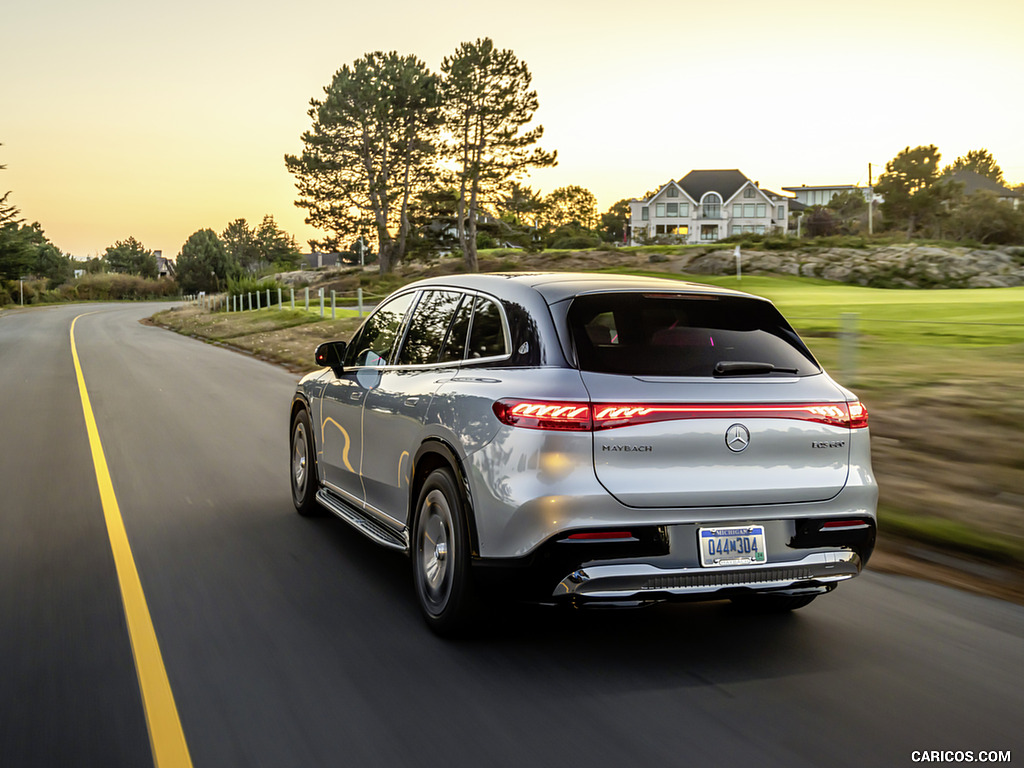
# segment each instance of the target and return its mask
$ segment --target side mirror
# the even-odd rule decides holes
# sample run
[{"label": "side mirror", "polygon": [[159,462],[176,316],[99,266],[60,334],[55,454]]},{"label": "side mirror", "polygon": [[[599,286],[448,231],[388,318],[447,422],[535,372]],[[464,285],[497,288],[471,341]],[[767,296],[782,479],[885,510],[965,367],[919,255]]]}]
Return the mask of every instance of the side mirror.
[{"label": "side mirror", "polygon": [[330,367],[338,374],[343,368],[345,355],[347,344],[343,341],[330,341],[319,345],[316,349],[314,354],[316,365],[323,367]]}]

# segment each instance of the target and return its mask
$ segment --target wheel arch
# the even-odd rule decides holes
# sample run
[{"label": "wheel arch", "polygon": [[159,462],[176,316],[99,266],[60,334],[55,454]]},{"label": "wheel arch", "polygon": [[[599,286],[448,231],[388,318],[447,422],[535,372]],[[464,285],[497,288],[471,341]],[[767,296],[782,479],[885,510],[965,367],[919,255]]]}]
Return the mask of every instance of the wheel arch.
[{"label": "wheel arch", "polygon": [[417,451],[413,461],[413,471],[410,479],[409,496],[409,523],[410,531],[414,523],[414,518],[418,511],[416,507],[420,492],[428,476],[437,469],[447,468],[451,470],[462,496],[471,550],[471,557],[477,557],[479,553],[479,544],[472,495],[463,463],[455,451],[449,444],[438,438],[432,438],[424,442]]}]

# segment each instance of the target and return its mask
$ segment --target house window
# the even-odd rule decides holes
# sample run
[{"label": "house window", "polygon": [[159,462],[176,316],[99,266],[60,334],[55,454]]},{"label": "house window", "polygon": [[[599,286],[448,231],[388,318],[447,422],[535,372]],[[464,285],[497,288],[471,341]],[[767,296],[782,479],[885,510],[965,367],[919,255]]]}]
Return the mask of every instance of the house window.
[{"label": "house window", "polygon": [[743,205],[738,203],[733,206],[734,210],[734,218],[743,218]]},{"label": "house window", "polygon": [[667,203],[667,215],[670,217],[678,217],[678,203]]},{"label": "house window", "polygon": [[737,235],[742,233],[742,227],[734,224],[730,228],[730,235]]},{"label": "house window", "polygon": [[752,187],[748,187],[748,188],[744,190],[744,198],[754,198],[756,193]]},{"label": "house window", "polygon": [[777,219],[781,221],[785,220],[786,216],[785,211],[785,205],[779,205],[778,208]]},{"label": "house window", "polygon": [[766,217],[767,213],[766,208],[766,204],[760,203],[756,205],[756,217],[761,218]]},{"label": "house window", "polygon": [[[704,197],[702,207],[702,218],[715,219],[721,218],[721,197],[714,193],[709,193]],[[712,239],[717,239],[717,235]]]},{"label": "house window", "polygon": [[649,220],[649,208],[645,206],[641,208],[641,220],[645,221]]},{"label": "house window", "polygon": [[670,198],[674,198],[678,197],[678,190],[674,187],[669,187],[667,190],[667,194],[666,196]]},{"label": "house window", "polygon": [[755,204],[744,204],[744,217],[749,218],[754,217],[755,213]]},{"label": "house window", "polygon": [[689,208],[688,203],[684,202],[678,203],[679,209],[679,217],[689,217]]},{"label": "house window", "polygon": [[702,241],[712,241],[718,239],[718,225],[702,225],[700,235]]},{"label": "house window", "polygon": [[666,203],[656,203],[656,218],[664,218],[666,215]]}]

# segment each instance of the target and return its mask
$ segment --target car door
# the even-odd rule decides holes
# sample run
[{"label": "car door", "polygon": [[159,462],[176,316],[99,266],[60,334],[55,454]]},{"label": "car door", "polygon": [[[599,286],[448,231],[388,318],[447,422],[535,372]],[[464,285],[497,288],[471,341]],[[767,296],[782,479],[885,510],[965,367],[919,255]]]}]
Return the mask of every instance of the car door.
[{"label": "car door", "polygon": [[416,292],[406,292],[386,301],[366,321],[353,337],[347,349],[344,370],[330,377],[324,389],[319,427],[320,463],[323,468],[325,484],[352,504],[362,507],[365,496],[360,470],[364,448],[362,416],[366,395],[379,385],[383,368],[393,355],[403,329],[406,316]]},{"label": "car door", "polygon": [[363,440],[362,474],[367,506],[400,524],[407,524],[409,485],[413,458],[428,428],[428,417],[434,392],[457,373],[461,353],[456,360],[441,362],[441,351],[460,304],[468,301],[472,307],[472,297],[452,289],[434,289],[423,291],[410,318],[402,345],[392,365],[380,370],[378,383],[366,396],[363,414]]}]

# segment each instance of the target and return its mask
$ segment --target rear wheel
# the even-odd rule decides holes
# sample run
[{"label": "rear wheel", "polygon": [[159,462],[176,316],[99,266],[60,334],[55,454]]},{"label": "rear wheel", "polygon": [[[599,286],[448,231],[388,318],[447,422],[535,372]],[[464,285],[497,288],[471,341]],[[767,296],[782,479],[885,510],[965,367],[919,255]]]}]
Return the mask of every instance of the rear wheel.
[{"label": "rear wheel", "polygon": [[775,613],[785,613],[804,607],[813,601],[818,595],[781,595],[759,594],[732,598],[732,602],[736,607],[749,612],[766,614]]},{"label": "rear wheel", "polygon": [[305,516],[318,516],[323,514],[323,509],[315,499],[318,485],[315,455],[311,425],[307,411],[303,409],[296,413],[292,423],[291,434],[290,467],[290,477],[293,502],[299,514]]},{"label": "rear wheel", "polygon": [[411,550],[414,583],[419,603],[427,623],[435,633],[444,636],[454,636],[468,629],[477,612],[477,603],[470,565],[470,549],[466,508],[452,472],[446,468],[436,470],[427,477],[418,497]]}]

